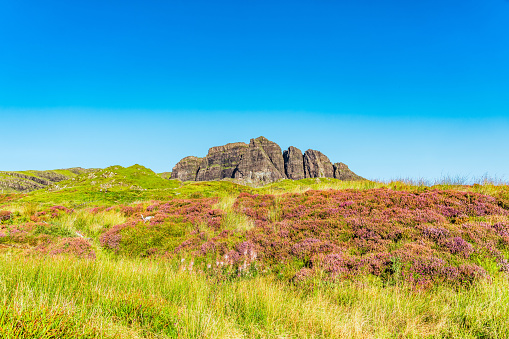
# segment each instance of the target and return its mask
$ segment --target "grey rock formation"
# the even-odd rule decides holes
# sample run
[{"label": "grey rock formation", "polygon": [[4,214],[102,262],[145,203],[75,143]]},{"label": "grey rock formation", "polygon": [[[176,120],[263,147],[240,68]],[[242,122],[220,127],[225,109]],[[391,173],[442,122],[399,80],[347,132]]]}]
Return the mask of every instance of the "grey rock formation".
[{"label": "grey rock formation", "polygon": [[332,164],[327,156],[320,152],[315,150],[307,150],[304,154],[304,172],[306,178],[318,178],[323,177],[334,178],[334,169]]},{"label": "grey rock formation", "polygon": [[322,177],[337,178],[343,180],[356,180],[363,179],[349,170],[347,166],[342,163],[332,164],[328,158],[320,152],[315,150],[307,150],[304,154],[298,149],[292,146],[282,153],[280,146],[264,137],[260,137],[255,139],[251,139],[249,144],[239,142],[210,148],[207,156],[203,158],[193,157],[187,157],[183,159],[173,168],[172,179],[202,181],[220,180],[230,178],[235,178],[247,183],[258,184],[264,184],[287,178],[295,180],[306,178],[315,178]]},{"label": "grey rock formation", "polygon": [[195,180],[199,181],[220,180],[224,178],[232,178],[235,170],[239,164],[243,156],[247,151],[248,145],[244,143],[240,142],[238,143],[230,143],[226,145],[214,147],[210,148],[208,154],[201,162],[199,170]]},{"label": "grey rock formation", "polygon": [[300,149],[295,147],[291,146],[283,152],[283,156],[285,167],[285,173],[288,179],[299,180],[305,178],[304,170],[303,155]]},{"label": "grey rock formation", "polygon": [[280,147],[275,143],[263,137],[260,137],[256,139],[251,139],[248,150],[243,156],[241,161],[234,172],[233,178],[242,179],[250,183],[256,183],[256,184],[273,182],[286,177],[284,170],[284,162]]},{"label": "grey rock formation", "polygon": [[281,149],[279,145],[273,142],[262,136],[255,139],[250,139],[250,147],[258,147],[262,149],[264,153],[268,156],[271,162],[283,178],[286,178],[284,167],[284,161]]},{"label": "grey rock formation", "polygon": [[341,180],[347,181],[358,180],[363,180],[365,179],[356,174],[352,171],[350,170],[346,164],[339,162],[341,163],[336,163],[333,165],[334,169],[334,178]]},{"label": "grey rock formation", "polygon": [[172,171],[171,178],[174,179],[178,179],[182,181],[195,181],[196,179],[197,173],[199,169],[203,158],[199,158],[194,156],[188,156],[179,161],[174,167]]}]

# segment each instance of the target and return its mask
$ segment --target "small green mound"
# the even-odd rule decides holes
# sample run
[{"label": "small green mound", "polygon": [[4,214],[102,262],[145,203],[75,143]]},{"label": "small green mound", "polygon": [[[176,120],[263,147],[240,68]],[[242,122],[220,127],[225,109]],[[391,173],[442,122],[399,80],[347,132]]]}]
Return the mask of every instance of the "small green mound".
[{"label": "small green mound", "polygon": [[[116,190],[135,189],[139,190],[146,189],[154,189],[173,188],[178,187],[178,183],[164,179],[151,170],[138,164],[125,168],[121,166],[113,166],[93,172],[82,174],[69,180],[60,182],[57,187],[88,187],[92,189],[98,188],[101,189]],[[56,188],[51,186],[49,189]]]},{"label": "small green mound", "polygon": [[32,192],[23,200],[31,202],[63,204],[72,208],[86,204],[94,204],[98,205],[116,203],[129,203],[138,200],[154,199],[161,200],[171,199],[174,194],[174,190],[181,186],[180,182],[176,180],[168,180],[161,177],[151,170],[140,165],[135,165],[125,168],[121,166],[112,166],[92,172],[81,174],[71,179],[59,182],[47,187],[47,188]]}]

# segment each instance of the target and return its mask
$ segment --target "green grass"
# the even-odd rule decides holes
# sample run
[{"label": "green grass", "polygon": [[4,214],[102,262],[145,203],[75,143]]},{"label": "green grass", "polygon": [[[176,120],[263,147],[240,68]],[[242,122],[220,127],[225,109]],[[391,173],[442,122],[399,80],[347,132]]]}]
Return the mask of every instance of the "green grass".
[{"label": "green grass", "polygon": [[[0,194],[0,211],[13,211],[12,217],[0,222],[7,228],[30,223],[30,217],[56,204],[75,209],[71,214],[62,213],[35,228],[27,243],[17,243],[9,237],[0,238],[0,338],[313,338],[505,338],[509,332],[509,281],[506,274],[499,272],[495,261],[480,256],[475,260],[490,273],[491,278],[469,286],[436,286],[422,291],[395,279],[390,282],[371,276],[333,282],[315,277],[298,284],[288,280],[283,267],[276,273],[254,271],[241,276],[217,274],[217,268],[208,268],[200,262],[190,265],[194,259],[186,253],[171,259],[164,256],[146,259],[141,252],[153,246],[171,251],[186,238],[191,226],[176,220],[158,225],[156,232],[141,221],[135,231],[122,232],[124,242],[130,244],[120,253],[102,249],[98,237],[106,230],[127,220],[121,209],[123,205],[148,207],[153,201],[168,201],[173,199],[219,197],[213,208],[225,211],[220,230],[248,233],[254,227],[253,220],[232,208],[241,192],[276,195],[276,203],[267,211],[270,222],[277,222],[281,212],[277,203],[278,195],[286,193],[301,193],[309,190],[389,188],[393,190],[420,192],[431,189],[423,184],[406,182],[342,181],[324,178],[318,179],[284,180],[257,188],[226,181],[180,183],[138,165],[126,168],[115,166],[94,172],[80,174],[47,188],[25,194]],[[97,255],[96,260],[80,259],[73,256],[51,256],[35,255],[27,250],[49,239],[74,236],[77,232],[91,238],[91,243]],[[486,183],[482,185],[459,185],[443,182],[433,188],[475,192],[494,196],[500,206],[509,206],[509,186]],[[59,174],[70,175],[67,170],[58,170]],[[92,207],[100,207],[98,211],[90,212]]]},{"label": "green grass", "polygon": [[453,289],[440,287],[427,291],[417,291],[402,285],[387,286],[376,280],[345,281],[336,284],[310,283],[305,286],[293,286],[266,276],[217,281],[205,273],[184,271],[174,262],[103,258],[95,261],[66,258],[20,258],[13,260],[17,253],[7,252],[0,256],[0,337],[7,338],[253,338],[393,338],[409,337],[462,338],[503,338],[509,333],[508,311],[509,282],[503,274],[470,288]]},{"label": "green grass", "polygon": [[61,169],[46,171],[40,171],[32,170],[22,171],[0,172],[0,193],[4,193],[15,192],[21,190],[18,186],[18,188],[12,186],[13,183],[18,183],[23,185],[25,191],[31,191],[45,187],[52,183],[74,178],[79,174],[94,171],[94,169],[71,168],[73,169]]}]

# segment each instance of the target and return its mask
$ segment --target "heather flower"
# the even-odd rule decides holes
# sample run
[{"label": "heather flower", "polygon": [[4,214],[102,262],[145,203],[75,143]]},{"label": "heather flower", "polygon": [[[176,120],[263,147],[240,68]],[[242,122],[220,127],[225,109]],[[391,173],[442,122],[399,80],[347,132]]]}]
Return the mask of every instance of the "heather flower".
[{"label": "heather flower", "polygon": [[473,251],[473,249],[472,245],[465,241],[463,238],[459,237],[453,237],[455,238],[448,239],[444,242],[444,246],[449,249],[450,252],[454,254],[461,254],[465,256],[469,256]]},{"label": "heather flower", "polygon": [[313,269],[306,268],[302,268],[296,273],[292,279],[292,281],[296,283],[300,283],[305,281],[312,277],[314,274],[315,273]]},{"label": "heather flower", "polygon": [[0,211],[0,222],[2,221],[9,220],[11,218],[12,214],[12,212],[8,211]]},{"label": "heather flower", "polygon": [[497,264],[498,266],[500,271],[503,272],[509,273],[509,263],[507,259],[503,258],[499,260],[498,259]]},{"label": "heather flower", "polygon": [[246,241],[241,243],[236,246],[236,249],[239,254],[249,258],[251,262],[255,260],[257,256],[257,252],[253,243],[249,241]]},{"label": "heather flower", "polygon": [[311,255],[321,253],[329,253],[333,251],[336,247],[331,242],[313,238],[307,238],[300,242],[293,245],[291,249],[291,253],[296,256],[303,259],[311,257]]},{"label": "heather flower", "polygon": [[216,245],[214,241],[209,241],[204,243],[203,243],[200,248],[200,251],[201,255],[205,255],[209,253],[214,253],[216,249]]},{"label": "heather flower", "polygon": [[499,235],[504,236],[509,236],[509,222],[499,222],[492,225],[492,228],[496,230]]},{"label": "heather flower", "polygon": [[54,243],[49,241],[40,244],[34,248],[35,253],[36,252],[52,255],[59,255],[63,254],[72,255],[83,258],[91,259],[95,259],[96,255],[91,245],[86,239],[82,238],[63,238]]},{"label": "heather flower", "polygon": [[324,257],[319,264],[325,272],[330,274],[331,276],[336,277],[339,275],[350,272],[351,273],[358,268],[353,261],[346,257],[341,253],[332,253],[334,254],[329,254]]},{"label": "heather flower", "polygon": [[446,239],[450,234],[449,230],[446,229],[441,227],[425,226],[422,230],[423,235],[435,241],[440,241]]}]

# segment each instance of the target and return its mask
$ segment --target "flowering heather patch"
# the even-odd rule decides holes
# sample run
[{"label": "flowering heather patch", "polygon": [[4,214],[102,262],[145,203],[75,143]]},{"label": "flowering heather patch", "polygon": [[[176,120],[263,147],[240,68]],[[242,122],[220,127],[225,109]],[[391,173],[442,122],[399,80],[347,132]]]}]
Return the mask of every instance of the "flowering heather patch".
[{"label": "flowering heather patch", "polygon": [[146,210],[149,212],[153,212],[154,211],[158,208],[158,204],[157,203],[149,206],[148,206]]},{"label": "flowering heather patch", "polygon": [[95,259],[96,255],[92,247],[88,241],[82,238],[61,238],[56,241],[48,240],[40,244],[34,248],[33,252],[36,253],[48,254],[53,256],[65,254],[66,255],[72,255],[80,258]]},{"label": "flowering heather patch", "polygon": [[8,211],[0,211],[0,222],[2,221],[9,220],[11,218],[12,212]]},{"label": "flowering heather patch", "polygon": [[10,237],[17,238],[22,237],[28,233],[27,231],[20,227],[18,227],[14,226],[9,229],[9,233],[8,231]]},{"label": "flowering heather patch", "polygon": [[296,273],[292,279],[292,280],[294,283],[298,283],[303,282],[312,277],[313,277],[316,272],[312,269],[311,269],[304,267],[303,267]]},{"label": "flowering heather patch", "polygon": [[121,206],[120,211],[127,217],[133,216],[134,214],[139,213],[144,211],[143,205],[142,204],[138,204],[135,206]]},{"label": "flowering heather patch", "polygon": [[[193,257],[196,265],[205,263],[229,272],[235,276],[255,266],[272,271],[285,270],[284,277],[298,273],[295,282],[314,275],[329,280],[338,280],[361,275],[376,275],[389,282],[402,279],[421,286],[428,286],[438,283],[470,283],[498,270],[509,271],[509,212],[498,199],[478,193],[428,189],[410,192],[383,188],[364,190],[331,190],[275,195],[257,195],[242,193],[221,204],[218,198],[207,198],[197,194],[195,198],[145,202],[123,205],[92,207],[85,211],[100,221],[101,213],[114,210],[123,216],[117,221],[101,225],[97,232],[101,246],[118,254],[134,256]],[[17,238],[47,235],[54,243],[55,237],[66,240],[75,235],[60,233],[60,229],[74,230],[62,226],[62,222],[75,220],[72,210],[59,205],[40,211],[34,211],[30,216],[22,215],[12,219],[12,227],[3,231],[8,237]],[[65,248],[76,247],[67,240]],[[11,234],[16,229],[20,235]]]},{"label": "flowering heather patch", "polygon": [[473,246],[460,237],[455,237],[445,240],[444,243],[445,246],[451,253],[456,254],[461,254],[466,257],[468,257],[473,251]]},{"label": "flowering heather patch", "polygon": [[353,270],[358,268],[360,266],[356,262],[346,257],[341,253],[334,253],[327,255],[318,262],[323,267],[324,271],[335,276],[345,273],[351,272]]},{"label": "flowering heather patch", "polygon": [[117,250],[120,243],[122,237],[120,232],[125,228],[130,227],[134,227],[137,223],[132,221],[120,225],[116,225],[111,228],[104,233],[100,238],[100,243],[103,247],[115,250]]},{"label": "flowering heather patch", "polygon": [[63,206],[53,206],[48,209],[52,212],[55,212],[62,211],[66,213],[70,213],[74,210],[65,207]]},{"label": "flowering heather patch", "polygon": [[104,232],[100,238],[101,246],[111,249],[118,253],[146,256],[160,254],[171,254],[200,247],[203,241],[199,236],[199,228],[205,226],[212,229],[219,229],[223,212],[211,207],[217,203],[217,199],[200,199],[174,200],[167,202],[154,202],[146,208],[141,204],[134,206],[122,206],[123,213],[130,218],[124,223],[114,226]]},{"label": "flowering heather patch", "polygon": [[35,222],[39,221],[40,217],[43,216],[52,219],[58,218],[65,214],[70,214],[74,212],[74,210],[66,207],[65,206],[55,205],[37,212],[36,208],[32,211],[29,210],[26,216],[31,219]]},{"label": "flowering heather patch", "polygon": [[[233,207],[239,213],[244,213],[253,218],[257,227],[246,234],[247,238],[260,247],[260,256],[269,262],[290,262],[295,259],[303,260],[303,265],[318,267],[330,276],[335,278],[361,274],[372,274],[382,276],[394,274],[394,259],[399,262],[402,277],[410,281],[425,285],[431,282],[469,282],[486,275],[484,269],[469,261],[471,254],[487,255],[496,259],[502,271],[506,266],[502,253],[506,245],[507,226],[504,221],[493,224],[474,222],[467,222],[472,218],[498,216],[507,220],[509,213],[497,203],[495,198],[476,193],[466,192],[431,190],[416,193],[390,190],[386,188],[362,191],[349,190],[341,191],[309,191],[302,194],[286,194],[276,200],[272,195],[259,196],[242,193]],[[268,211],[276,205],[281,212],[278,222],[269,222]],[[501,249],[487,253],[485,248],[489,245]]]},{"label": "flowering heather patch", "polygon": [[423,235],[428,238],[436,242],[444,240],[450,236],[450,231],[447,229],[439,226],[435,227],[427,225],[424,225],[421,229]]},{"label": "flowering heather patch", "polygon": [[26,195],[24,194],[14,194],[10,193],[12,194],[0,194],[0,203],[3,203],[9,201],[15,200],[16,198],[20,198]]},{"label": "flowering heather patch", "polygon": [[290,252],[292,255],[300,259],[307,260],[312,256],[319,253],[331,253],[337,250],[337,246],[329,241],[312,238],[307,238],[293,245]]},{"label": "flowering heather patch", "polygon": [[110,211],[116,208],[114,207],[107,208],[104,206],[97,206],[99,207],[95,207],[88,209],[88,211],[90,214],[94,214],[94,215],[104,211]]}]

